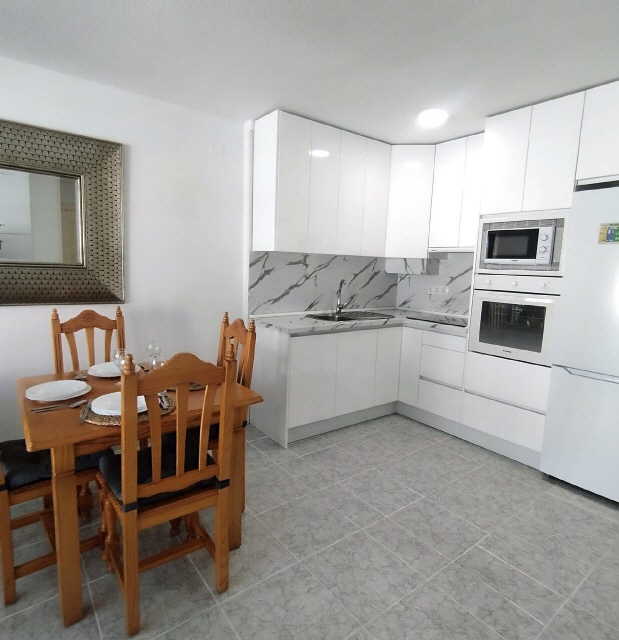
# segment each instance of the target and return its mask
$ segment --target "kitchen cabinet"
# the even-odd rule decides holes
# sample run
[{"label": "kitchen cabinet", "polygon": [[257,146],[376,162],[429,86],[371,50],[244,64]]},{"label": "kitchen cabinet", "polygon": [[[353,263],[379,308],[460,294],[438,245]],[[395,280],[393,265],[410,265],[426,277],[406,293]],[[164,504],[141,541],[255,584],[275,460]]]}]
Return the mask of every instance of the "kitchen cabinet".
[{"label": "kitchen cabinet", "polygon": [[584,109],[580,145],[576,175],[577,180],[613,176],[619,176],[619,123],[617,116],[619,109],[619,81],[585,91]]},{"label": "kitchen cabinet", "polygon": [[436,149],[429,237],[429,250],[440,251],[473,250],[476,243],[480,212],[483,133],[439,144]]},{"label": "kitchen cabinet", "polygon": [[386,257],[407,258],[427,258],[430,214],[431,210],[434,167],[435,145],[398,145],[392,147],[387,226],[385,253]]},{"label": "kitchen cabinet", "polygon": [[423,331],[418,329],[407,327],[403,327],[402,332],[399,374],[398,401],[416,407],[418,403],[419,373]]},{"label": "kitchen cabinet", "polygon": [[277,110],[256,121],[254,136],[254,166],[252,250],[257,251],[280,251],[379,256],[384,256],[388,208],[391,146]]},{"label": "kitchen cabinet", "polygon": [[337,335],[337,369],[335,379],[335,411],[333,415],[340,415],[369,408],[373,405],[376,361],[377,339],[377,330],[344,333]]},{"label": "kitchen cabinet", "polygon": [[403,329],[399,327],[392,327],[377,330],[377,340],[374,395],[373,406],[378,406],[396,401],[398,399],[400,363],[402,336]]},{"label": "kitchen cabinet", "polygon": [[485,214],[568,208],[571,204],[578,154],[584,97],[582,92],[488,118],[484,138],[484,169],[481,212]]}]

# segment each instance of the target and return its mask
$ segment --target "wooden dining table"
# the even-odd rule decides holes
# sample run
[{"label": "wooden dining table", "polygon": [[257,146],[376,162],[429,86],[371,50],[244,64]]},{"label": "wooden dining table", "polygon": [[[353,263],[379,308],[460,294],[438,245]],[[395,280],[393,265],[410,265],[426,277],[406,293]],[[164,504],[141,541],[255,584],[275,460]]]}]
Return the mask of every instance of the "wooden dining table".
[{"label": "wooden dining table", "polygon": [[[80,421],[80,408],[66,408],[44,412],[32,412],[33,408],[55,403],[44,403],[27,399],[25,393],[32,386],[52,381],[74,378],[75,373],[63,373],[20,378],[16,383],[27,449],[31,451],[50,450],[51,454],[56,547],[61,614],[65,625],[73,624],[83,617],[79,528],[75,467],[75,457],[100,451],[121,443],[121,426],[102,426]],[[262,397],[252,390],[235,383],[234,393],[234,425],[230,488],[230,548],[235,549],[241,545],[241,522],[244,505],[245,463],[245,436],[243,419],[249,406],[263,401]],[[117,379],[89,376],[85,381],[92,389],[81,397],[90,400],[118,390]],[[192,391],[189,398],[188,417],[190,421],[200,418],[204,391]],[[162,418],[163,431],[174,431],[176,411]],[[149,423],[139,423],[139,437],[148,438]],[[215,400],[215,418],[219,416],[219,391]]]}]

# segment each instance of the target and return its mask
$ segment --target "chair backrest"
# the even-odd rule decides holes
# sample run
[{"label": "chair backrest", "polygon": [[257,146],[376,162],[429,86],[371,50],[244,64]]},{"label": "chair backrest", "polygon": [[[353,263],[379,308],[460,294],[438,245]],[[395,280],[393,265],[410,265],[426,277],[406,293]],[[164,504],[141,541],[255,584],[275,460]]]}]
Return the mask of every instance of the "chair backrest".
[{"label": "chair backrest", "polygon": [[224,358],[227,347],[231,344],[234,356],[237,361],[237,382],[250,389],[253,369],[256,336],[255,321],[251,319],[248,330],[242,319],[238,318],[230,325],[228,314],[226,311],[223,317],[221,328],[217,360],[217,366],[223,366]]},{"label": "chair backrest", "polygon": [[[137,504],[138,499],[164,493],[183,490],[199,482],[212,478],[221,483],[230,479],[230,473],[234,411],[233,407],[236,364],[231,347],[224,357],[224,366],[220,367],[204,361],[189,353],[180,353],[169,359],[163,367],[145,375],[136,373],[132,355],[127,355],[121,379],[121,407],[122,499],[125,509]],[[186,440],[188,424],[188,405],[190,397],[190,383],[198,383],[206,386],[199,430],[199,443],[196,464],[186,465]],[[150,427],[149,433],[151,444],[151,467],[150,481],[138,484],[137,466],[138,450],[138,426],[137,399],[141,394],[145,397]],[[218,420],[213,411],[216,395],[219,400],[219,447],[216,462],[208,454],[208,444],[210,425]],[[176,408],[169,418],[161,416],[158,394],[170,388],[176,389]],[[171,424],[166,420],[173,420],[176,437],[175,463],[170,465],[169,452],[162,444],[163,426]]]},{"label": "chair backrest", "polygon": [[95,329],[104,331],[104,361],[111,361],[113,354],[111,346],[113,333],[116,332],[116,348],[125,348],[125,335],[124,318],[120,307],[118,305],[115,318],[109,318],[89,309],[81,312],[78,316],[61,323],[56,308],[52,309],[52,315],[51,319],[55,366],[56,373],[64,373],[64,361],[62,335],[64,334],[68,343],[71,357],[72,370],[76,371],[80,369],[79,352],[75,334],[80,331],[84,331],[88,354],[89,366],[96,364],[95,355]]}]

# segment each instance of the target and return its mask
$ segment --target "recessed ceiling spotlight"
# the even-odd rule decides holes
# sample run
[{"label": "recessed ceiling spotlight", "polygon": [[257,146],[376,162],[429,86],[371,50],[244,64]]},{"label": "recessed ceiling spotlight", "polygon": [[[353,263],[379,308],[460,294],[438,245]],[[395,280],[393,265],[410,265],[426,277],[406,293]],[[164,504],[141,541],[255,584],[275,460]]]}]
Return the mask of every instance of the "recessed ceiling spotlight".
[{"label": "recessed ceiling spotlight", "polygon": [[317,158],[322,158],[327,157],[330,155],[329,151],[325,150],[317,149],[315,149],[310,151],[310,155]]},{"label": "recessed ceiling spotlight", "polygon": [[418,125],[423,128],[434,128],[443,125],[447,120],[449,116],[448,112],[446,110],[438,108],[433,108],[422,111],[418,116],[417,121]]}]

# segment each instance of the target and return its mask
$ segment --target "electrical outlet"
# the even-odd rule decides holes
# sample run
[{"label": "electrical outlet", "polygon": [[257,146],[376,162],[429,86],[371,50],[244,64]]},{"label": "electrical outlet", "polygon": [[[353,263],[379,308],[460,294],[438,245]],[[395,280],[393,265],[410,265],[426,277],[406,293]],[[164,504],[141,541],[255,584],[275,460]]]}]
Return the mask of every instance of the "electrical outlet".
[{"label": "electrical outlet", "polygon": [[434,287],[430,287],[429,293],[432,295],[433,294],[445,295],[449,293],[449,287],[445,286],[432,286]]}]

